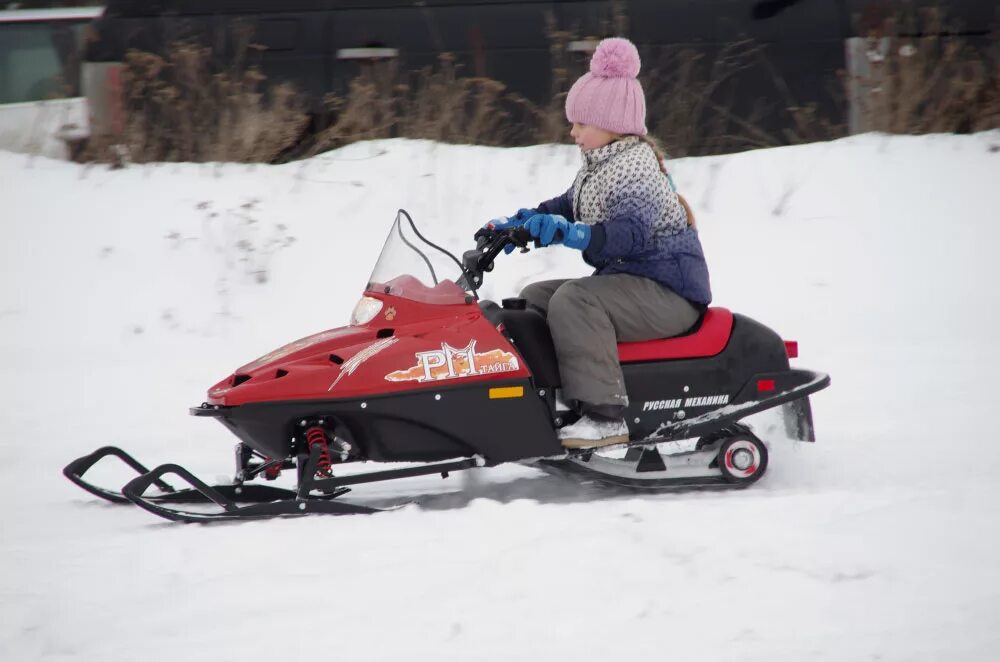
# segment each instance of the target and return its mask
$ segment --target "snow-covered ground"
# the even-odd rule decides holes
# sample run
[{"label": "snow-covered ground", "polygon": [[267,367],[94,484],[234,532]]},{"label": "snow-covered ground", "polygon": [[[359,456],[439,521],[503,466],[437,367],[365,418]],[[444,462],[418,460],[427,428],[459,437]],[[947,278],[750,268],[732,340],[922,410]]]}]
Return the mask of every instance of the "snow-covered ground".
[{"label": "snow-covered ground", "polygon": [[0,150],[38,156],[44,156],[57,159],[68,158],[68,150],[63,138],[86,135],[89,126],[86,101],[81,97],[20,103],[0,104]]},{"label": "snow-covered ground", "polygon": [[[111,506],[80,491],[59,475],[65,462],[108,442],[123,445],[150,465],[176,460],[209,479],[230,472],[232,438],[219,424],[186,416],[210,385],[244,363],[292,339],[345,323],[398,207],[407,208],[430,237],[460,251],[482,221],[564,191],[580,158],[572,147],[497,149],[399,141],[360,144],[286,166],[160,165],[114,171],[0,152],[0,491],[0,660],[212,660],[333,658],[363,660],[994,660],[1000,643],[1000,439],[991,418],[1000,359],[997,343],[1000,225],[1000,132],[970,136],[860,137],[829,143],[672,162],[678,186],[695,205],[718,304],[749,314],[801,343],[797,364],[831,373],[834,385],[812,398],[819,442],[809,446],[774,437],[770,473],[750,491],[633,496],[574,486],[519,465],[479,471],[471,478],[422,478],[357,489],[357,501],[418,497],[421,504],[370,517],[314,518],[207,526],[173,525],[134,508]],[[573,251],[555,248],[507,258],[492,275],[490,296],[501,296],[538,277],[587,273]],[[119,486],[125,476],[107,468],[94,477]]]}]

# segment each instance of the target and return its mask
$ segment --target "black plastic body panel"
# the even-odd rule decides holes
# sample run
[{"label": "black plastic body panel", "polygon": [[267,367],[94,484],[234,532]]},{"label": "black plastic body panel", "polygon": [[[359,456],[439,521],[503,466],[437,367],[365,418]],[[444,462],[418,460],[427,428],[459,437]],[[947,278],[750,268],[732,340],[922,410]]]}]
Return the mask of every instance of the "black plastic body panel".
[{"label": "black plastic body panel", "polygon": [[[483,310],[493,323],[502,324],[535,377],[528,380],[498,380],[355,399],[262,402],[218,409],[205,406],[191,410],[194,415],[216,417],[242,441],[267,457],[284,458],[304,452],[299,421],[332,420],[337,434],[361,450],[361,458],[377,461],[408,461],[431,462],[480,454],[489,464],[560,454],[563,450],[558,441],[553,420],[553,386],[558,384],[558,369],[550,335],[542,317],[536,311],[503,309],[484,301]],[[744,315],[734,314],[733,330],[727,346],[716,356],[623,364],[629,402],[625,415],[632,440],[665,433],[667,428],[698,436],[755,412],[792,402],[829,383],[810,385],[818,373],[790,369],[784,342],[774,331]],[[792,418],[789,429],[805,441],[814,439],[809,401],[787,409]],[[523,396],[491,399],[491,388],[521,386]]]},{"label": "black plastic body panel", "polygon": [[711,357],[625,364],[623,368],[629,400],[626,417],[632,437],[650,435],[663,424],[700,415],[706,412],[738,401],[738,396],[757,375],[788,371],[789,365],[783,340],[771,329],[743,315],[734,314],[733,330],[728,344],[720,354]]},{"label": "black plastic body panel", "polygon": [[547,322],[538,311],[528,309],[505,308],[496,310],[496,314],[505,333],[525,360],[537,387],[552,388],[558,387],[561,383],[557,357]]},{"label": "black plastic body panel", "polygon": [[[757,376],[789,371],[789,364],[783,340],[774,331],[746,316],[734,312],[733,332],[726,347],[717,356],[623,364],[623,368],[630,404],[625,413],[632,438],[650,435],[662,424],[705,413],[713,408],[736,402],[749,382]],[[502,324],[504,331],[524,358],[535,379],[536,386],[550,388],[560,385],[555,351],[547,325],[539,313],[532,310],[502,309],[489,302],[483,302],[484,313],[495,324]]]},{"label": "black plastic body panel", "polygon": [[[302,451],[300,439],[293,443],[299,420],[333,419],[338,434],[362,450],[362,457],[375,461],[434,461],[480,454],[491,464],[560,452],[548,405],[527,380],[504,380],[425,390],[360,399],[340,400],[283,401],[248,404],[230,408],[217,418],[238,437],[261,454],[274,458],[282,458]],[[490,399],[490,388],[523,387],[523,397]]]}]

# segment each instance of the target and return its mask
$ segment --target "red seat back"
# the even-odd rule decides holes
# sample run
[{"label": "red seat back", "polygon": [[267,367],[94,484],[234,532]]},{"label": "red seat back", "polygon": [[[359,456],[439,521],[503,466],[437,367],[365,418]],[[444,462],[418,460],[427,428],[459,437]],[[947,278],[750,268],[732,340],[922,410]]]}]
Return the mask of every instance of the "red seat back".
[{"label": "red seat back", "polygon": [[621,363],[705,357],[714,356],[723,351],[729,341],[733,324],[733,315],[727,308],[708,308],[701,325],[695,333],[679,337],[639,342],[618,343],[619,359]]}]

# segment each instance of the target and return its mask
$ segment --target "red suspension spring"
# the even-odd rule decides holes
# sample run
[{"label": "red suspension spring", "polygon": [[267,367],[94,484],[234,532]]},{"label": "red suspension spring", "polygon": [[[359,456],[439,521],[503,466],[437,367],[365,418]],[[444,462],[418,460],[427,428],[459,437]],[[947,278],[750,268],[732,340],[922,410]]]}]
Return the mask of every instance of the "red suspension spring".
[{"label": "red suspension spring", "polygon": [[331,474],[332,461],[329,448],[326,431],[320,426],[313,426],[306,430],[306,441],[310,452],[315,444],[321,448],[320,453],[317,473],[326,476]]}]

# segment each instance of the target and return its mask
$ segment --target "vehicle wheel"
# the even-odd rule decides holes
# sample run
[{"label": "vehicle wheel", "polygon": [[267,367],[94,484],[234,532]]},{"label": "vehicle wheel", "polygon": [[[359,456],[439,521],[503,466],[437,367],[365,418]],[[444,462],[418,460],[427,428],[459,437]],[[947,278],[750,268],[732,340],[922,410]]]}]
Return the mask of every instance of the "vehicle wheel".
[{"label": "vehicle wheel", "polygon": [[720,448],[718,456],[718,467],[727,482],[737,484],[749,484],[754,482],[762,476],[766,470],[768,461],[767,449],[761,440],[752,434],[742,434],[725,440]]}]

